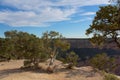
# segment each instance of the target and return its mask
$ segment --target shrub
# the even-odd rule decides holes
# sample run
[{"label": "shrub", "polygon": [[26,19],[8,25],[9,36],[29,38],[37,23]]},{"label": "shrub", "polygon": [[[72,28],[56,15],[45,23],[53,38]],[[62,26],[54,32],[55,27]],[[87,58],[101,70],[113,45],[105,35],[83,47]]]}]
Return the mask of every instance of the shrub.
[{"label": "shrub", "polygon": [[107,74],[107,72],[104,76],[104,79],[102,80],[120,80],[120,79],[116,77],[116,76],[112,74]]},{"label": "shrub", "polygon": [[30,67],[31,65],[31,61],[27,60],[25,60],[24,63],[24,67]]},{"label": "shrub", "polygon": [[115,62],[114,64],[115,60],[115,59],[108,56],[106,55],[108,54],[103,53],[101,54],[99,54],[95,55],[92,59],[91,57],[89,64],[90,62],[91,66],[100,70],[104,70],[106,72],[112,72],[115,68]]},{"label": "shrub", "polygon": [[48,58],[47,54],[43,53],[37,53],[35,54],[31,53],[31,55],[27,55],[26,59],[24,61],[24,67],[31,67],[31,66],[35,68],[38,68],[39,67],[39,63],[42,62],[43,62],[48,59]]},{"label": "shrub", "polygon": [[117,56],[116,59],[115,63],[116,63],[115,71],[114,72],[115,74],[120,76],[120,56]]},{"label": "shrub", "polygon": [[77,54],[74,52],[69,52],[71,53],[67,54],[65,62],[66,61],[68,63],[68,67],[66,68],[72,68],[72,67],[77,65],[78,61],[78,57],[79,58]]}]

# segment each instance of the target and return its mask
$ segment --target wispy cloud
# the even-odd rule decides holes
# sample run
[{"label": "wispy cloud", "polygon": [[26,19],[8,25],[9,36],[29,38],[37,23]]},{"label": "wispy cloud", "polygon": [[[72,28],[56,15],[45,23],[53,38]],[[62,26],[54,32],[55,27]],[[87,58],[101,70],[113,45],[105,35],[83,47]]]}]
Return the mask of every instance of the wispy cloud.
[{"label": "wispy cloud", "polygon": [[82,16],[86,16],[95,15],[97,13],[95,12],[86,12],[81,14]]},{"label": "wispy cloud", "polygon": [[70,22],[73,23],[78,23],[91,20],[94,18],[89,17],[85,17],[87,18],[76,20]]},{"label": "wispy cloud", "polygon": [[67,6],[65,5],[70,6],[78,6],[76,7],[80,6],[78,7],[83,6],[87,6],[94,5],[107,4],[109,3],[109,0],[96,0],[98,1],[94,0],[86,0],[88,1],[82,0],[61,0],[55,5],[63,6]]},{"label": "wispy cloud", "polygon": [[68,17],[76,11],[72,10],[73,9],[63,11],[59,9],[47,8],[45,8],[41,13],[37,13],[30,11],[16,11],[18,12],[10,11],[1,11],[0,14],[1,18],[0,16],[0,22],[3,23],[8,24],[8,25],[17,27],[18,25],[18,27],[23,26],[42,26],[46,25],[46,23],[50,22],[54,22],[67,20],[71,19]]},{"label": "wispy cloud", "polygon": [[[58,0],[60,1],[56,0],[0,0],[0,4],[1,6],[5,6],[9,8],[5,9],[1,11],[0,12],[0,23],[9,24],[7,25],[19,27],[22,26],[35,26],[39,27],[44,26],[49,23],[52,22],[56,22],[60,21],[71,20],[71,16],[77,13],[78,11],[77,9],[80,7],[85,6],[98,5],[103,4],[107,4],[108,2],[108,0],[91,0],[87,1],[83,0]],[[87,12],[85,13],[81,14],[83,15],[93,15],[96,13],[94,12]],[[16,10],[13,10],[11,8],[12,8],[16,8]]]}]

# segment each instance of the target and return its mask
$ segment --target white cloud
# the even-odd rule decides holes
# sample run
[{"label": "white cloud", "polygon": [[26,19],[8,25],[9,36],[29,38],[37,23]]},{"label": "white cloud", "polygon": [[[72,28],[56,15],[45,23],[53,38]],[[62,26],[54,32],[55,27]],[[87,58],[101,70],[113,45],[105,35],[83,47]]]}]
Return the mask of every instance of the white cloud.
[{"label": "white cloud", "polygon": [[31,10],[36,11],[41,9],[45,7],[52,6],[53,3],[48,0],[2,0],[1,2],[0,0],[1,5],[5,5],[14,7],[18,9],[24,10],[28,10],[26,11]]},{"label": "white cloud", "polygon": [[78,23],[91,20],[94,18],[89,17],[85,17],[87,18],[76,20],[70,22],[73,23]]},{"label": "white cloud", "polygon": [[[78,12],[77,9],[78,8],[84,6],[96,5],[103,4],[107,4],[108,2],[108,0],[87,0],[89,1],[81,0],[55,0],[57,1],[49,0],[0,0],[0,5],[5,6],[12,7],[18,9],[18,11],[13,11],[12,9],[1,11],[0,12],[0,23],[4,23],[9,25],[12,26],[17,26],[15,27],[20,26],[18,27],[23,26],[43,26],[47,24],[48,26],[49,24],[47,23],[53,22],[69,20],[71,19],[71,16]],[[87,12],[83,14],[81,15],[94,15],[94,12]],[[63,7],[65,8],[60,8]]]},{"label": "white cloud", "polygon": [[57,5],[67,6],[65,5],[74,6],[78,6],[76,7],[81,6],[87,6],[94,5],[107,4],[109,3],[109,0],[86,0],[88,1],[84,0],[63,0],[59,1]]},{"label": "white cloud", "polygon": [[11,11],[1,11],[0,14],[1,17],[0,20],[1,23],[5,23],[11,26],[45,26],[43,25],[49,22],[51,22],[62,21],[71,19],[68,17],[76,11],[72,9],[68,10],[65,10],[63,11],[59,9],[47,8],[43,10],[42,9],[41,13],[37,13],[30,11],[19,11],[15,12]]},{"label": "white cloud", "polygon": [[86,16],[95,15],[97,13],[95,12],[84,12],[86,13],[82,13],[81,15]]}]

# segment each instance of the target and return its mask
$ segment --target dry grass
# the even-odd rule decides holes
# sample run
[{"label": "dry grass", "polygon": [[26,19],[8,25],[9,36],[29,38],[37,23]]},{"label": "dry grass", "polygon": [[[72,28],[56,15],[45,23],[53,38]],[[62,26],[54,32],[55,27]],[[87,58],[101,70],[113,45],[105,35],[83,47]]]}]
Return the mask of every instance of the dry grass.
[{"label": "dry grass", "polygon": [[[0,80],[102,80],[102,76],[100,76],[100,74],[94,72],[92,68],[89,66],[77,68],[75,68],[72,70],[68,70],[63,68],[59,68],[57,72],[50,74],[49,74],[45,72],[40,71],[42,70],[32,71],[25,71],[20,69],[20,68],[23,64],[23,60],[14,60],[16,61],[4,62],[0,62]],[[46,69],[45,68],[45,66],[48,64],[40,63],[42,64],[42,68]]]}]

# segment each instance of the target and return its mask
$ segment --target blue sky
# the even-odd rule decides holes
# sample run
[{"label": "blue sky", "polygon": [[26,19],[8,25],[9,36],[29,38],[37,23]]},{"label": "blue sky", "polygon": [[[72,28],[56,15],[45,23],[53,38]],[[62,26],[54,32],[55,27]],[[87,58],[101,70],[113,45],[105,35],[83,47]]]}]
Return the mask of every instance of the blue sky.
[{"label": "blue sky", "polygon": [[95,15],[96,11],[100,10],[99,9],[99,6],[102,6],[110,3],[107,2],[110,0],[87,0],[89,1],[83,0],[0,0],[0,37],[4,37],[4,32],[7,31],[14,30],[23,31],[34,34],[40,37],[41,36],[43,32],[53,30],[59,32],[64,36],[67,38],[84,38],[89,37],[85,35],[85,30],[88,28],[92,21]]}]

